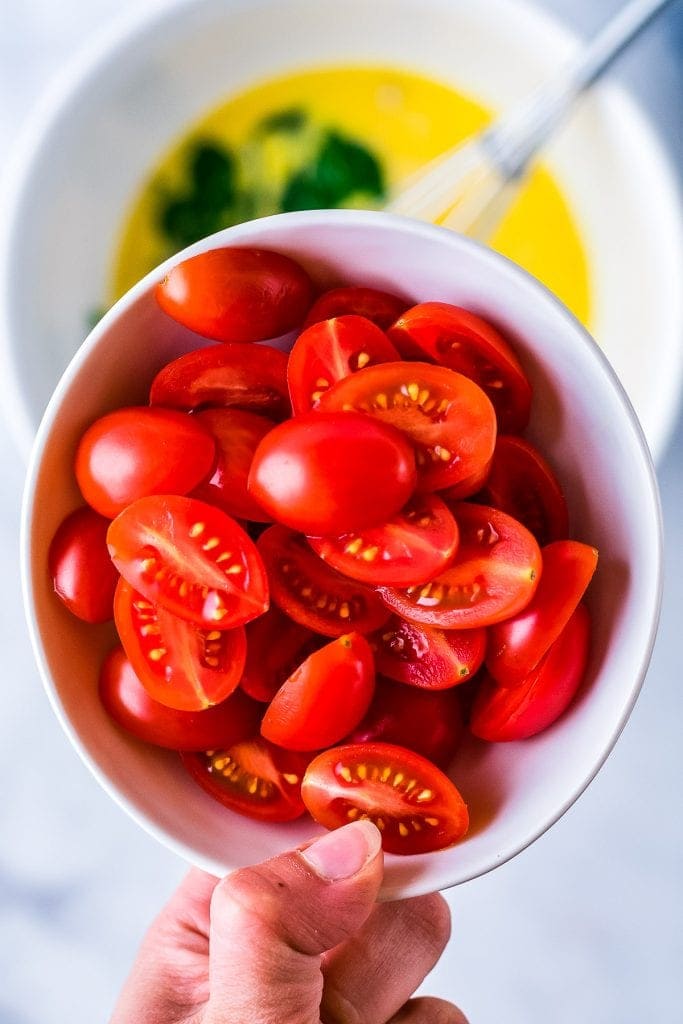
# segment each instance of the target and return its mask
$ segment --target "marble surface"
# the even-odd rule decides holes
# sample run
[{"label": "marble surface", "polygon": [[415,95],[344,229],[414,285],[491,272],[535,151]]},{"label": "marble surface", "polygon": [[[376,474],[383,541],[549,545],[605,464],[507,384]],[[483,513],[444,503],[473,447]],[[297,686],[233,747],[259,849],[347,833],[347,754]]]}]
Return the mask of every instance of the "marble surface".
[{"label": "marble surface", "polygon": [[[680,614],[683,598],[683,420],[659,469],[666,529],[667,577],[661,628],[645,689],[617,748],[589,790],[551,832],[515,860],[486,877],[448,893],[454,924],[452,942],[424,989],[459,1002],[475,1024],[542,1024],[669,1022],[679,1018],[683,995],[683,907],[681,781],[683,774],[683,701],[681,697]],[[0,642],[4,653],[0,749],[0,1024],[94,1024],[105,1021],[145,928],[186,867],[135,826],[105,795],[70,749],[44,697],[32,659],[19,598],[17,541],[23,466],[6,430],[0,425],[0,565]],[[9,149],[32,104],[55,70],[101,25],[134,5],[133,0],[29,0],[21,4],[0,3],[0,153]],[[619,71],[656,120],[679,166],[683,167],[680,102],[683,79],[683,14],[680,3],[623,62]],[[612,0],[555,0],[546,4],[588,32],[619,5]]]}]

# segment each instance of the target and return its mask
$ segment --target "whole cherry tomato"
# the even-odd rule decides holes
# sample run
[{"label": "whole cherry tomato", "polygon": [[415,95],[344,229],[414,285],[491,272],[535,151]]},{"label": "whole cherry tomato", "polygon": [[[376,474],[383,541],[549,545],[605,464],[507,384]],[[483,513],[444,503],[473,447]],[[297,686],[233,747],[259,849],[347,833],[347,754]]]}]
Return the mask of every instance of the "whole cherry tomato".
[{"label": "whole cherry tomato", "polygon": [[113,599],[119,575],[110,558],[106,542],[109,520],[99,515],[88,506],[84,506],[71,513],[60,525],[50,545],[48,556],[48,569],[53,581],[54,591],[70,611],[79,618],[90,623],[101,623],[113,617]]},{"label": "whole cherry tomato", "polygon": [[393,615],[387,623],[369,638],[373,650],[378,671],[391,679],[417,688],[436,691],[451,688],[466,682],[474,676],[483,663],[486,647],[486,632],[483,628],[443,630],[410,622]]},{"label": "whole cherry tomato", "polygon": [[358,315],[369,319],[385,331],[411,304],[409,301],[393,294],[376,289],[356,286],[333,288],[318,297],[309,311],[304,324],[305,328],[316,322],[346,315]]}]

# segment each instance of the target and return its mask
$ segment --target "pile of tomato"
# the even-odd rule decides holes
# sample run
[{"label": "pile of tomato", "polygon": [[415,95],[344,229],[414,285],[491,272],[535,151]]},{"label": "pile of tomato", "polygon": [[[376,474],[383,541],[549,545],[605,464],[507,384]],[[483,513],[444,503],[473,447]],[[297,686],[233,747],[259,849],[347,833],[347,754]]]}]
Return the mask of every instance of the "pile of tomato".
[{"label": "pile of tomato", "polygon": [[[533,392],[514,351],[494,327],[469,311],[441,302],[412,303],[372,288],[345,286],[317,295],[305,269],[284,254],[228,247],[182,261],[157,288],[157,300],[168,315],[213,342],[163,366],[151,384],[150,405],[109,411],[84,431],[75,454],[75,476],[86,504],[61,523],[48,556],[55,591],[74,614],[91,623],[114,619],[120,642],[100,669],[100,697],[113,720],[141,740],[180,751],[185,768],[208,793],[234,811],[269,821],[288,821],[308,812],[329,829],[359,817],[375,820],[388,852],[417,853],[448,847],[466,834],[469,811],[446,772],[464,731],[491,742],[524,739],[549,726],[568,707],[582,681],[588,654],[590,621],[582,597],[598,562],[596,549],[569,538],[568,513],[561,488],[545,458],[521,435],[528,423]],[[256,343],[297,331],[291,352]]]}]

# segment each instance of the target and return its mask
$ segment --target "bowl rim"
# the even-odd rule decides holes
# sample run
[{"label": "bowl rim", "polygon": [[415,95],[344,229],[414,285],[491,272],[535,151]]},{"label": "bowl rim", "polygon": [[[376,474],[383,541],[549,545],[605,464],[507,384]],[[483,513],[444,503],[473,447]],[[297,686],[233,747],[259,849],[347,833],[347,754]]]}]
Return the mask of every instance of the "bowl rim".
[{"label": "bowl rim", "polygon": [[[171,20],[196,6],[196,0],[150,0],[140,8],[132,8],[110,20],[82,44],[73,56],[48,82],[39,97],[0,177],[4,211],[0,210],[0,366],[0,403],[9,432],[24,459],[28,459],[36,434],[35,417],[24,397],[12,337],[9,291],[12,244],[21,222],[21,211],[29,190],[30,170],[48,141],[50,130],[93,78],[154,25]],[[610,79],[600,84],[601,92],[641,139],[650,164],[658,179],[657,200],[670,210],[671,250],[680,253],[679,262],[683,271],[683,190],[663,142],[638,101],[627,88]],[[656,460],[660,460],[670,442],[683,400],[683,346],[670,343],[664,353],[668,361],[668,371],[664,379],[664,392],[653,405],[656,415],[651,428],[650,446]],[[531,0],[496,0],[512,8],[517,7],[534,18],[545,33],[551,32],[567,46],[578,47],[582,38],[558,14],[538,8]],[[273,0],[225,0],[234,9],[270,4]],[[682,302],[678,326],[683,330],[683,306]]]},{"label": "bowl rim", "polygon": [[[114,785],[90,755],[62,705],[49,668],[34,607],[32,534],[35,511],[35,493],[42,465],[43,448],[50,437],[64,397],[84,363],[110,325],[179,262],[195,254],[222,245],[240,244],[242,235],[249,235],[253,223],[265,226],[285,222],[294,225],[384,223],[427,239],[440,240],[455,248],[479,250],[489,262],[498,263],[504,273],[516,280],[517,287],[535,294],[556,309],[578,333],[622,407],[648,486],[648,494],[655,521],[653,595],[647,639],[633,672],[633,679],[623,711],[603,743],[600,755],[556,810],[532,829],[523,839],[513,842],[479,867],[456,878],[439,878],[438,889],[446,889],[485,874],[518,855],[551,828],[576,801],[600,771],[629,719],[645,679],[658,630],[663,588],[663,527],[662,512],[654,464],[640,423],[625,390],[604,353],[585,328],[547,287],[506,257],[477,242],[447,229],[381,211],[334,210],[283,213],[230,227],[197,242],[158,266],[121,297],[89,334],[67,366],[51,398],[40,425],[31,454],[22,501],[20,536],[20,564],[23,605],[32,647],[45,691],[58,719],[79,756],[106,792],[141,828],[185,860],[216,874],[216,864],[200,855],[144,815]],[[416,895],[436,889],[422,887],[401,886],[400,895]],[[390,888],[385,891],[385,898],[397,898]]]}]

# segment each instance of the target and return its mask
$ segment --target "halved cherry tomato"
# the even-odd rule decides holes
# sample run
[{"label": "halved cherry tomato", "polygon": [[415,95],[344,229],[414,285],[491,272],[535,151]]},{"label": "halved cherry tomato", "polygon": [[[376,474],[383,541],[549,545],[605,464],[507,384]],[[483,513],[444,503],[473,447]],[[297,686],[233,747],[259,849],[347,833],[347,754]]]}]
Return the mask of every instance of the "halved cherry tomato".
[{"label": "halved cherry tomato", "polygon": [[374,694],[375,672],[372,652],[366,639],[355,632],[339,637],[312,654],[296,669],[279,690],[268,707],[261,723],[261,733],[268,740],[290,750],[312,751],[322,749],[340,741],[364,717]]},{"label": "halved cherry tomato", "polygon": [[247,658],[240,684],[241,689],[252,698],[261,702],[270,702],[280,687],[291,674],[323,641],[308,629],[291,620],[275,604],[264,614],[246,625],[247,644]]},{"label": "halved cherry tomato", "polygon": [[90,623],[99,623],[112,619],[114,593],[119,575],[110,558],[106,542],[109,520],[99,515],[87,505],[74,511],[62,521],[50,545],[48,556],[48,570],[52,579],[55,592],[70,611],[79,618]]},{"label": "halved cherry tomato", "polygon": [[458,693],[453,691],[429,691],[407,686],[377,677],[375,695],[367,714],[346,739],[346,743],[384,742],[406,747],[431,761],[444,771],[450,764],[463,733],[463,717]]},{"label": "halved cherry tomato", "polygon": [[490,462],[494,449],[496,433],[496,418],[492,404],[479,386],[466,377],[446,368],[425,363],[396,362],[367,367],[338,382],[321,397],[319,405],[322,410],[358,410],[403,431],[415,445],[420,489],[424,491],[440,490],[452,486],[477,473]]},{"label": "halved cherry tomato", "polygon": [[154,406],[162,406],[185,410],[193,410],[210,406],[231,407],[262,414],[278,421],[289,416],[291,411],[286,379],[287,355],[278,349],[265,345],[246,346],[238,343],[226,343],[197,349],[177,358],[162,368],[153,381],[150,392],[150,403]]},{"label": "halved cherry tomato", "polygon": [[85,431],[78,445],[75,461],[76,479],[86,502],[100,514],[111,519],[137,498],[164,493],[186,494],[212,471],[216,453],[213,437],[203,426],[190,416],[174,410],[143,407],[129,407],[116,410],[98,419]]},{"label": "halved cherry tomato", "polygon": [[139,739],[168,749],[201,751],[218,746],[230,746],[253,735],[258,728],[260,715],[260,706],[238,690],[219,704],[200,711],[183,711],[171,708],[153,700],[138,678],[122,647],[118,646],[112,650],[103,663],[99,681],[100,698],[109,715],[124,729]]},{"label": "halved cherry tomato", "polygon": [[340,746],[320,753],[309,765],[302,784],[302,799],[315,820],[328,829],[337,828],[362,815],[374,821],[382,833],[382,846],[388,852],[399,854],[424,853],[448,847],[463,837],[469,824],[467,807],[455,786],[434,764],[414,752],[393,744],[366,743]]},{"label": "halved cherry tomato", "polygon": [[426,302],[414,306],[402,315],[389,331],[389,336],[404,357],[428,359],[459,372],[475,381],[487,394],[495,407],[500,432],[519,433],[528,423],[532,393],[530,385],[516,356],[506,341],[489,323],[465,309],[443,302]]},{"label": "halved cherry tomato", "polygon": [[[442,499],[450,505],[453,502],[460,501],[475,495],[485,484],[490,471],[491,461],[481,465],[478,470],[462,480],[457,484],[443,490],[441,494]],[[495,503],[489,503],[495,506]]]},{"label": "halved cherry tomato", "polygon": [[598,555],[597,549],[576,541],[562,540],[550,544],[542,549],[543,568],[540,583],[532,599],[526,607],[516,615],[492,627],[489,632],[489,645],[486,660],[487,669],[497,682],[505,686],[514,686],[522,683],[531,671],[536,667],[563,630],[577,607],[597,567]]},{"label": "halved cherry tomato", "polygon": [[426,690],[443,690],[463,683],[472,678],[482,665],[486,649],[486,632],[483,628],[442,630],[409,622],[397,616],[392,616],[388,623],[369,638],[375,657],[378,672],[396,681]]},{"label": "halved cherry tomato", "polygon": [[569,706],[583,680],[588,656],[590,629],[590,618],[585,605],[580,604],[558,638],[552,645],[542,660],[519,685],[512,687],[499,686],[489,675],[484,677],[473,707],[469,729],[476,737],[493,742],[525,739],[540,732],[552,724]]},{"label": "halved cherry tomato", "polygon": [[212,408],[197,413],[194,418],[210,432],[216,441],[217,457],[213,475],[193,490],[192,497],[214,504],[233,517],[256,521],[270,521],[269,517],[247,491],[247,479],[255,452],[260,442],[273,427],[273,422],[265,417],[241,410],[226,408]]},{"label": "halved cherry tomato", "polygon": [[306,812],[301,796],[301,782],[310,756],[284,750],[269,743],[259,736],[230,746],[201,753],[181,753],[182,763],[193,778],[209,795],[229,809],[249,817],[272,822],[283,822],[296,819]]},{"label": "halved cherry tomato", "polygon": [[458,527],[446,504],[434,495],[418,495],[385,524],[357,533],[348,533],[332,538],[309,538],[309,543],[318,556],[338,571],[351,578],[373,585],[406,586],[413,583],[430,581],[449,564],[455,553],[458,541]]},{"label": "halved cherry tomato", "polygon": [[478,498],[481,503],[491,505],[513,516],[531,531],[541,546],[568,536],[568,513],[566,501],[558,482],[548,463],[528,441],[515,436],[499,436],[484,488]]},{"label": "halved cherry tomato", "polygon": [[153,604],[121,578],[117,587],[114,602],[114,616],[121,643],[137,677],[153,699],[171,708],[184,711],[199,711],[225,700],[237,687],[246,661],[246,642],[244,629],[240,627],[230,630],[202,629]]},{"label": "halved cherry tomato", "polygon": [[313,287],[309,276],[299,264],[286,255],[268,250],[234,247],[211,250],[186,259],[173,267],[155,289],[155,296],[162,309],[176,321],[200,335],[222,342],[256,342],[278,337],[301,324],[313,300]]},{"label": "halved cherry tomato", "polygon": [[360,530],[383,523],[396,513],[411,497],[416,483],[415,459],[410,444],[398,430],[357,413],[316,413],[296,417],[275,427],[260,443],[255,454],[248,481],[248,491],[273,519],[303,533],[314,536]]},{"label": "halved cherry tomato", "polygon": [[383,599],[390,608],[411,621],[446,629],[457,629],[487,626],[516,614],[530,602],[540,579],[542,564],[540,549],[532,534],[513,518],[493,508],[464,502],[454,504],[452,509],[460,530],[460,543],[454,560],[448,568],[430,584],[412,586],[405,590],[379,588]]},{"label": "halved cherry tomato", "polygon": [[362,584],[342,576],[324,564],[309,547],[304,537],[282,526],[276,525],[264,531],[256,544],[267,569],[272,598],[287,615],[300,624],[318,633],[328,636],[342,636],[350,630],[366,634],[378,629],[389,617],[389,611],[375,592]]},{"label": "halved cherry tomato", "polygon": [[347,286],[329,290],[318,297],[309,311],[304,324],[304,328],[320,321],[347,315],[358,315],[369,319],[384,331],[411,305],[409,301],[393,294],[376,289],[356,286]]},{"label": "halved cherry tomato", "polygon": [[196,499],[166,495],[139,499],[127,507],[110,525],[107,538],[110,555],[122,576],[152,604],[162,606],[177,616],[209,629],[228,629],[246,622],[263,613],[268,608],[268,580],[259,553],[245,531],[223,511]]},{"label": "halved cherry tomato", "polygon": [[399,360],[400,356],[383,331],[368,319],[360,316],[348,315],[320,321],[311,325],[299,335],[290,353],[287,375],[292,406],[295,414],[306,412],[317,406],[321,397],[333,384],[367,366]]}]

